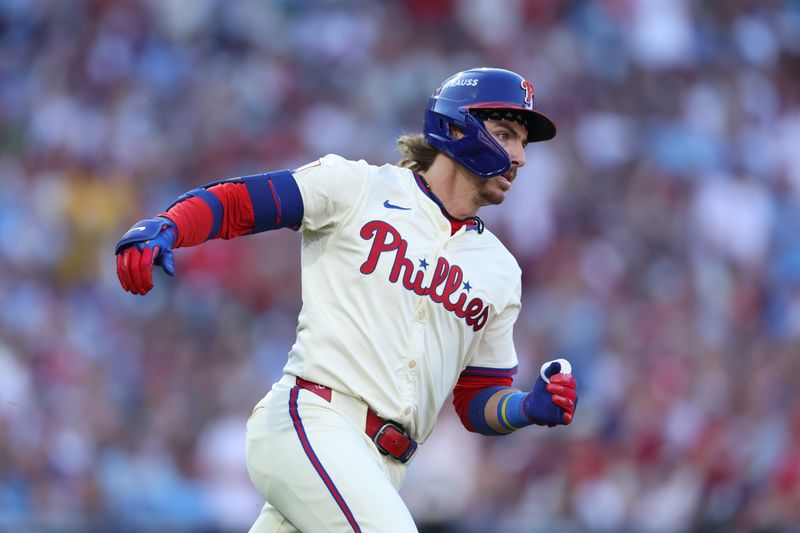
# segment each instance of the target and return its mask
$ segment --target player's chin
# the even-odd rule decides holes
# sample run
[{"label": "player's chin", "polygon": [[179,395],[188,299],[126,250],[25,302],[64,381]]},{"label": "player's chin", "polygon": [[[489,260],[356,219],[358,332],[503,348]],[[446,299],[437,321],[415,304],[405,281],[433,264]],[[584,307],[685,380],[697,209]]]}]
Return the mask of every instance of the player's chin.
[{"label": "player's chin", "polygon": [[500,205],[506,198],[508,189],[504,188],[498,183],[490,183],[483,189],[482,194],[484,205]]}]

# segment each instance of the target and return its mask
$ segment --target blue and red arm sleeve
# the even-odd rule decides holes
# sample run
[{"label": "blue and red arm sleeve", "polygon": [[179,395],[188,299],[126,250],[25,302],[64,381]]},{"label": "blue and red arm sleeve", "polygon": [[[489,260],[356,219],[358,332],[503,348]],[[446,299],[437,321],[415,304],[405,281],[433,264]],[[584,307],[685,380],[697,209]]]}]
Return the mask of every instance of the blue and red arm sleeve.
[{"label": "blue and red arm sleeve", "polygon": [[229,239],[250,233],[254,224],[252,203],[243,184],[233,183],[226,183],[209,188],[208,192],[216,198],[221,208],[220,224],[216,231],[212,231],[215,221],[215,215],[207,201],[198,197],[192,197],[175,204],[165,212],[158,215],[168,218],[176,224],[178,236],[174,248],[196,245],[206,241],[209,237],[216,238]]},{"label": "blue and red arm sleeve", "polygon": [[174,247],[192,246],[214,238],[230,239],[242,235],[257,233],[282,227],[298,228],[303,216],[303,204],[298,187],[290,171],[280,171],[266,174],[221,181],[190,191],[179,198],[161,215],[176,223],[178,236]]},{"label": "blue and red arm sleeve", "polygon": [[488,375],[476,372],[468,368],[460,376],[453,393],[453,403],[456,411],[464,427],[469,431],[484,434],[499,434],[488,428],[483,415],[483,410],[490,396],[502,389],[510,388],[513,382],[512,372],[500,372]]}]

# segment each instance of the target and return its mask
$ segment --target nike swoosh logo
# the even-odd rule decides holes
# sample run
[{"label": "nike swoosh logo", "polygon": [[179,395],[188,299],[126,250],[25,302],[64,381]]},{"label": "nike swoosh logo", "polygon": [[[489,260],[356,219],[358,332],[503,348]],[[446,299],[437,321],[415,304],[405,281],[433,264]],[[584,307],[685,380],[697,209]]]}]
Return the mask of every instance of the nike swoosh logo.
[{"label": "nike swoosh logo", "polygon": [[411,210],[411,208],[398,206],[398,205],[391,204],[387,199],[382,205],[386,208],[392,209],[407,210]]},{"label": "nike swoosh logo", "polygon": [[145,226],[139,226],[132,228],[128,231],[143,231],[147,229]]}]

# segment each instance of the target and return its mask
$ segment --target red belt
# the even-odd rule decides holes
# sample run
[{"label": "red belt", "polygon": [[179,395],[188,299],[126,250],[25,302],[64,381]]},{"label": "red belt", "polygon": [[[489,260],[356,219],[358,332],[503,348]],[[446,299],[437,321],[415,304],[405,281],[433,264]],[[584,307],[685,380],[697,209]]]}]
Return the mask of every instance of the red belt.
[{"label": "red belt", "polygon": [[[366,418],[365,431],[375,444],[381,454],[390,456],[402,463],[406,463],[414,454],[418,445],[414,439],[407,435],[401,425],[393,421],[380,418],[374,411],[368,408]],[[333,389],[296,377],[297,386],[314,393],[330,403]]]}]

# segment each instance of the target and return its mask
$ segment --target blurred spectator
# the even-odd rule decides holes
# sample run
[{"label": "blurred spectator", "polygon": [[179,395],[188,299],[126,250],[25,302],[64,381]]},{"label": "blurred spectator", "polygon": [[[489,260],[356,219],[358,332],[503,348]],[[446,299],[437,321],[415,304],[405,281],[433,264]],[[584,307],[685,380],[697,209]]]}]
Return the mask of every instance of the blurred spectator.
[{"label": "blurred spectator", "polygon": [[221,178],[297,166],[328,152],[394,162],[393,141],[401,133],[418,131],[429,92],[444,75],[473,66],[504,66],[529,75],[536,85],[537,106],[555,120],[560,133],[552,143],[531,146],[506,210],[487,210],[485,221],[519,257],[524,271],[523,308],[517,333],[521,388],[531,385],[541,362],[558,356],[572,359],[582,392],[578,418],[568,429],[540,429],[498,439],[465,434],[448,406],[436,431],[412,465],[403,494],[423,531],[793,531],[800,525],[800,71],[800,1],[593,0],[588,2],[455,0],[329,0],[309,1],[6,0],[0,4],[0,393],[0,531],[243,531],[262,505],[244,470],[244,420],[278,375],[294,336],[300,294],[297,255],[275,251],[299,245],[291,232],[262,235],[263,247],[221,241],[177,253],[177,280],[162,278],[147,299],[127,295],[116,285],[112,244],[138,213],[160,211],[182,191]]}]

